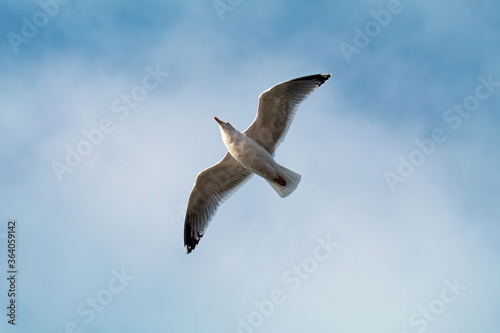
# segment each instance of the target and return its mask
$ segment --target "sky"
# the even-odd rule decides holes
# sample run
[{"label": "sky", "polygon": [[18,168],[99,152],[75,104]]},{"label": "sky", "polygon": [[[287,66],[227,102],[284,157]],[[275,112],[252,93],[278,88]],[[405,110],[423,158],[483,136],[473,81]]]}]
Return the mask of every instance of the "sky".
[{"label": "sky", "polygon": [[[500,132],[499,2],[491,1],[442,0],[286,1],[211,0],[205,1],[85,1],[74,0],[4,1],[0,1],[0,116],[0,271],[1,332],[10,332],[290,332],[470,332],[497,333],[500,292],[499,166]],[[284,200],[261,178],[254,177],[221,206],[196,249],[186,256],[183,241],[184,217],[187,200],[198,172],[218,162],[226,152],[214,115],[243,131],[255,119],[259,93],[282,81],[317,73],[332,73],[332,77],[301,104],[290,130],[274,156],[277,162],[302,175],[300,186]]]}]

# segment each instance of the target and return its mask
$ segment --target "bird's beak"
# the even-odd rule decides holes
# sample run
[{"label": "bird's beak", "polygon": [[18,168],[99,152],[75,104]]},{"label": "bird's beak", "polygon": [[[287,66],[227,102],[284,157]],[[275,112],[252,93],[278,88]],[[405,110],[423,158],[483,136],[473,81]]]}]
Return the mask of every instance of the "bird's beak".
[{"label": "bird's beak", "polygon": [[222,123],[223,122],[216,117],[213,118],[221,125]]}]

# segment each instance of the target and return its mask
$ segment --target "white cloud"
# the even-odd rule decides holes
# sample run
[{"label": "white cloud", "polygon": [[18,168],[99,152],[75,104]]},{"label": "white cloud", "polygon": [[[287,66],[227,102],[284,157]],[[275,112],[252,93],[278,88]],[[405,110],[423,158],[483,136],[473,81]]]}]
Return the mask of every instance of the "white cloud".
[{"label": "white cloud", "polygon": [[[336,60],[339,38],[352,28],[350,22],[340,30],[316,27],[313,23],[301,36],[289,35],[286,29],[269,32],[287,37],[271,45],[255,42],[287,18],[276,12],[281,9],[300,17],[301,12],[282,4],[265,7],[262,24],[257,26],[253,12],[264,7],[245,2],[222,24],[215,13],[188,10],[175,24],[127,36],[120,34],[124,22],[110,20],[95,44],[83,40],[68,49],[48,47],[44,59],[28,59],[29,49],[16,60],[18,71],[4,69],[9,78],[2,85],[2,164],[10,178],[2,177],[4,214],[17,216],[23,229],[20,245],[25,276],[23,303],[34,315],[32,321],[46,330],[61,330],[68,320],[82,321],[74,312],[77,305],[106,286],[112,269],[128,268],[137,278],[87,329],[100,329],[125,323],[132,328],[182,327],[187,321],[194,331],[209,327],[235,332],[238,316],[246,316],[274,289],[284,289],[287,299],[259,328],[259,332],[322,329],[341,331],[413,331],[407,316],[439,295],[444,279],[458,278],[470,287],[428,330],[453,327],[464,318],[481,318],[482,324],[491,322],[486,309],[495,307],[495,285],[498,229],[495,206],[495,152],[496,132],[493,112],[499,100],[493,97],[392,194],[384,180],[384,171],[397,166],[398,156],[414,149],[413,140],[425,138],[433,127],[442,126],[441,114],[455,101],[459,101],[473,89],[477,76],[488,72],[473,73],[458,82],[433,72],[429,58],[413,62],[400,49],[419,54],[422,45],[432,46],[441,27],[459,26],[461,19],[444,18],[432,4],[415,4],[415,13],[420,10],[430,15],[418,36],[390,41],[404,24],[396,22],[354,63],[348,66]],[[181,211],[198,172],[218,161],[225,152],[214,117],[219,116],[242,130],[254,119],[258,95],[274,83],[315,72],[331,71],[334,76],[302,105],[286,139],[277,152],[276,161],[303,175],[299,190],[286,200],[279,199],[266,182],[256,176],[222,206],[196,250],[187,257],[182,250],[183,218]],[[114,121],[115,129],[59,184],[50,163],[65,159],[65,145],[73,147],[84,137],[81,131],[95,128],[105,116]],[[282,280],[282,273],[312,254],[317,238],[330,234],[342,247],[293,293]],[[111,102],[141,82],[145,67],[158,65],[170,75],[122,122],[110,109]],[[480,61],[495,68],[484,50],[471,60],[464,58],[472,73]],[[152,45],[123,47],[142,33]],[[371,3],[356,10],[352,15],[361,17],[379,4]],[[254,32],[240,33],[239,19],[243,25],[256,25]],[[57,20],[57,24],[68,24],[69,13]],[[444,67],[448,60],[437,57],[433,61]],[[474,21],[479,18],[464,12],[460,15]],[[95,46],[110,42],[105,52]],[[87,58],[90,49],[95,50],[97,58]],[[84,26],[88,20],[75,21],[75,26]],[[474,31],[490,31],[487,24]],[[462,29],[453,36],[469,35]],[[453,39],[453,47],[465,49]],[[250,51],[246,42],[256,43]],[[418,18],[412,11],[407,17]]]}]

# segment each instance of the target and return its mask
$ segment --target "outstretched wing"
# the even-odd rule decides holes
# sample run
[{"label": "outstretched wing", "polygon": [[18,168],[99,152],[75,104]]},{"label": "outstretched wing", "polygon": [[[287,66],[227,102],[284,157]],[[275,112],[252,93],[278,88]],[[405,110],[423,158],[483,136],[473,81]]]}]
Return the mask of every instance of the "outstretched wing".
[{"label": "outstretched wing", "polygon": [[221,161],[211,167],[200,172],[197,177],[193,188],[189,197],[185,219],[184,238],[185,252],[189,253],[194,249],[203,235],[218,207],[224,201],[251,177],[253,173],[243,166],[231,156],[229,151]]},{"label": "outstretched wing", "polygon": [[283,140],[298,108],[299,104],[303,101],[316,89],[332,76],[329,74],[316,74],[302,77],[280,83],[276,85],[264,92],[259,96],[259,104],[257,116],[254,121],[244,132],[244,133],[265,148],[270,154],[274,153],[278,146]]}]

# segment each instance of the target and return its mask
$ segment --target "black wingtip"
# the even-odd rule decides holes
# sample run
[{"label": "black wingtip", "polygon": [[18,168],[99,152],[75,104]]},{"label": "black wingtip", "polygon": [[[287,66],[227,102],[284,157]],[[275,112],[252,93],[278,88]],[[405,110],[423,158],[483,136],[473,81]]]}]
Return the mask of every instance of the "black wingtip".
[{"label": "black wingtip", "polygon": [[318,87],[320,86],[325,82],[331,77],[331,74],[329,73],[325,73],[321,74],[318,74]]},{"label": "black wingtip", "polygon": [[322,73],[324,74],[320,74],[320,75],[323,79],[321,83],[323,83],[327,80],[332,76],[330,73]]},{"label": "black wingtip", "polygon": [[188,254],[192,252],[195,248],[199,241],[193,238],[191,238],[191,239],[187,244],[185,240],[184,250],[185,248],[185,253]]},{"label": "black wingtip", "polygon": [[322,85],[325,82],[331,77],[331,74],[329,73],[324,73],[320,74],[315,74],[297,78],[292,80],[293,81],[312,80],[313,80],[317,81],[318,87]]},{"label": "black wingtip", "polygon": [[199,242],[200,238],[204,235],[199,235],[198,233],[198,237],[194,237],[194,234],[192,229],[190,223],[188,223],[188,217],[186,217],[186,221],[184,231],[184,243],[185,253],[187,254],[191,253]]}]

